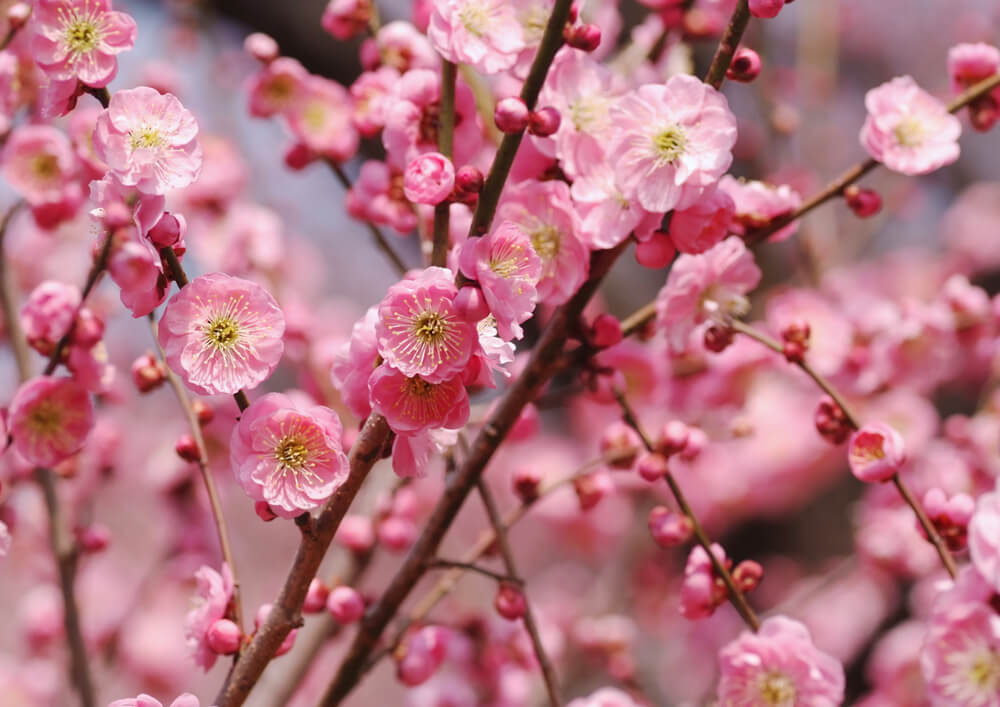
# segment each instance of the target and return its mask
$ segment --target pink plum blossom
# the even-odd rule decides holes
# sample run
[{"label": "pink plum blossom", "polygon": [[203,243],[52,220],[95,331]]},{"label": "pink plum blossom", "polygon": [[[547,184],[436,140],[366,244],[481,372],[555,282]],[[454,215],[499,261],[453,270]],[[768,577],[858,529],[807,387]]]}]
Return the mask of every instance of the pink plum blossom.
[{"label": "pink plum blossom", "polygon": [[849,445],[848,460],[852,472],[859,480],[867,482],[880,482],[889,480],[898,472],[906,458],[904,443],[901,435],[894,429],[887,425],[877,423],[866,425],[852,435]]},{"label": "pink plum blossom", "polygon": [[[712,615],[717,607],[727,600],[727,589],[715,571],[708,553],[700,546],[695,546],[690,552],[684,571],[684,577],[680,595],[680,612],[686,618],[693,620],[702,619]],[[728,567],[731,563],[727,558],[723,548],[717,544],[712,544],[712,552],[723,565]]]},{"label": "pink plum blossom", "polygon": [[214,665],[218,654],[210,648],[208,641],[208,633],[213,624],[226,616],[227,608],[232,598],[234,587],[233,575],[228,565],[223,562],[220,573],[207,566],[203,566],[194,574],[197,582],[196,604],[187,615],[185,619],[185,636],[188,648],[197,666],[207,671]]},{"label": "pink plum blossom", "polygon": [[475,325],[461,317],[455,306],[456,289],[451,271],[437,266],[420,271],[392,286],[379,306],[379,319],[376,325],[379,353],[386,362],[407,377],[419,376],[428,383],[439,383],[461,373],[468,363],[478,340]]},{"label": "pink plum blossom", "polygon": [[679,256],[671,269],[666,283],[657,296],[657,326],[665,332],[674,351],[683,351],[686,347],[690,333],[699,325],[709,320],[724,321],[729,316],[745,314],[748,310],[748,303],[744,295],[756,286],[762,275],[746,245],[737,237],[731,236],[702,254]]},{"label": "pink plum blossom", "polygon": [[568,703],[567,707],[641,707],[639,703],[626,693],[618,689],[609,687],[604,687],[585,697],[577,698]]},{"label": "pink plum blossom", "polygon": [[339,392],[344,403],[360,420],[366,418],[372,409],[369,400],[368,380],[376,366],[378,355],[378,347],[376,335],[376,324],[378,320],[378,308],[372,307],[353,326],[351,337],[338,348],[331,367],[331,379],[334,386]]},{"label": "pink plum blossom", "polygon": [[[755,229],[765,227],[778,217],[784,216],[798,208],[802,202],[801,196],[788,185],[772,185],[762,181],[737,179],[725,174],[719,182],[719,190],[729,195],[735,204],[729,231],[741,235],[752,235]],[[775,242],[786,240],[798,232],[800,222],[794,221],[769,236],[768,241]]]},{"label": "pink plum blossom", "polygon": [[233,432],[230,445],[230,458],[233,471],[244,490],[253,501],[265,501],[278,516],[290,518],[312,510],[325,501],[346,479],[349,469],[341,444],[342,428],[337,414],[325,406],[297,404],[291,397],[278,393],[270,393],[257,400],[245,411]]},{"label": "pink plum blossom", "polygon": [[777,16],[785,4],[786,0],[749,0],[749,10],[754,17],[763,18],[773,18]]},{"label": "pink plum blossom", "polygon": [[462,247],[459,257],[462,273],[478,282],[491,312],[496,321],[499,334],[503,339],[520,338],[524,335],[520,325],[529,318],[534,310],[537,297],[535,286],[542,272],[542,261],[532,247],[530,238],[512,222],[503,221],[486,237],[469,239]]},{"label": "pink plum blossom", "polygon": [[32,15],[33,32],[31,48],[33,58],[53,80],[62,81],[77,79],[88,86],[99,88],[106,86],[117,74],[117,55],[132,48],[135,42],[137,30],[135,20],[126,13],[111,10],[111,0],[38,0]]},{"label": "pink plum blossom", "polygon": [[400,77],[399,71],[389,66],[382,66],[375,70],[362,73],[349,88],[354,101],[353,122],[363,137],[375,137],[385,125],[387,113],[391,104],[390,99],[396,83]]},{"label": "pink plum blossom", "polygon": [[80,290],[75,286],[55,281],[45,281],[37,286],[30,294],[22,307],[20,315],[21,324],[28,342],[35,349],[46,355],[51,353],[59,339],[68,332],[77,316],[81,301]]},{"label": "pink plum blossom", "polygon": [[679,252],[693,254],[704,252],[726,237],[735,206],[733,199],[723,189],[711,189],[691,207],[675,210],[671,217],[669,232],[671,240]]},{"label": "pink plum blossom", "polygon": [[124,185],[134,186],[143,194],[161,194],[190,185],[198,177],[202,162],[202,151],[197,139],[198,125],[193,115],[183,107],[178,99],[171,94],[162,95],[152,88],[140,87],[134,89],[117,91],[112,95],[109,107],[98,117],[94,137],[94,151],[109,167],[111,171]]},{"label": "pink plum blossom", "polygon": [[193,390],[202,394],[235,393],[242,389],[254,388],[266,379],[278,364],[284,348],[282,338],[285,326],[282,310],[268,292],[255,283],[219,273],[213,273],[195,279],[170,299],[159,322],[158,337],[168,365]]},{"label": "pink plum blossom", "polygon": [[286,117],[293,135],[314,153],[339,162],[348,161],[356,152],[359,145],[359,136],[352,120],[352,97],[339,83],[316,76],[309,76],[305,81],[298,99],[286,110]]},{"label": "pink plum blossom", "polygon": [[656,213],[692,206],[706,189],[714,185],[730,166],[737,133],[735,120],[723,95],[691,75],[672,76],[664,85],[646,84],[626,95],[609,112],[617,133],[608,146],[607,153],[615,169],[616,181],[626,199],[636,199],[643,208]]},{"label": "pink plum blossom", "polygon": [[[137,697],[117,700],[109,704],[108,707],[165,707],[160,701],[146,694],[141,694]],[[197,697],[189,693],[183,693],[170,703],[169,707],[201,707],[200,703]]]},{"label": "pink plum blossom", "polygon": [[377,32],[375,38],[375,48],[383,64],[394,68],[401,74],[405,74],[414,69],[425,69],[438,70],[440,63],[440,58],[425,35],[409,22],[401,20],[385,23]]},{"label": "pink plum blossom", "polygon": [[409,163],[404,173],[404,193],[409,200],[415,203],[431,205],[439,204],[450,196],[454,188],[455,178],[455,170],[451,160],[438,152],[429,152],[418,156]]},{"label": "pink plum blossom", "polygon": [[136,318],[148,315],[166,300],[169,283],[164,274],[159,257],[152,254],[148,248],[133,240],[128,240],[117,247],[110,256],[108,264],[108,271],[112,280],[119,286],[121,301],[132,314]]},{"label": "pink plum blossom", "polygon": [[865,103],[868,115],[860,134],[861,143],[871,157],[890,169],[910,176],[926,174],[957,160],[960,152],[958,141],[961,131],[961,122],[948,112],[945,105],[919,87],[911,76],[901,76],[873,89],[866,94]]},{"label": "pink plum blossom", "polygon": [[470,409],[465,387],[460,378],[454,378],[435,383],[428,382],[419,376],[408,377],[390,366],[382,365],[372,373],[369,383],[372,407],[374,411],[384,416],[392,429],[399,433],[414,433],[433,428],[459,429],[467,422]]},{"label": "pink plum blossom", "polygon": [[403,186],[404,178],[402,171],[391,167],[384,162],[369,160],[362,164],[359,176],[348,193],[346,203],[347,212],[354,218],[392,227],[399,234],[408,234],[417,227],[418,220],[412,204],[405,197]]},{"label": "pink plum blossom", "polygon": [[808,705],[812,707],[837,707],[843,703],[845,683],[843,668],[837,660],[816,648],[806,627],[795,621],[782,616],[774,616],[763,621],[757,633],[744,632],[720,651],[719,658],[721,676],[718,687],[718,696],[721,704],[744,707],[763,705]]},{"label": "pink plum blossom", "polygon": [[309,73],[298,60],[288,57],[280,57],[262,67],[260,71],[249,79],[247,84],[248,110],[252,116],[264,118],[280,113],[288,112],[299,103],[305,93],[305,86]]},{"label": "pink plum blossom", "polygon": [[94,414],[93,405],[86,390],[74,380],[43,375],[30,379],[19,387],[10,404],[8,428],[13,439],[13,448],[26,460],[35,466],[51,467],[75,454],[82,448],[94,424]]},{"label": "pink plum blossom", "polygon": [[371,0],[330,0],[325,9],[321,18],[321,26],[336,39],[347,40],[359,33],[367,27],[372,14]]},{"label": "pink plum blossom", "polygon": [[968,544],[973,564],[981,576],[996,592],[1000,593],[1000,492],[994,491],[979,497],[975,511],[968,525]]},{"label": "pink plum blossom", "polygon": [[72,180],[76,177],[77,163],[70,141],[64,133],[50,126],[42,125],[26,125],[12,132],[8,138],[0,156],[0,170],[5,180],[33,206],[63,200],[71,186],[77,186]]},{"label": "pink plum blossom", "polygon": [[638,241],[647,241],[652,232],[659,227],[663,216],[648,212],[632,200],[626,199],[616,184],[612,167],[603,159],[582,165],[580,173],[571,186],[571,195],[580,217],[580,240],[587,246],[594,249],[607,249],[616,246],[633,233]]},{"label": "pink plum blossom", "polygon": [[[997,73],[1000,68],[1000,49],[992,45],[980,42],[981,43],[964,43],[955,45],[949,50],[947,60],[948,72],[952,80],[953,89],[959,92]],[[994,89],[990,95],[996,96],[1000,93],[1000,89]]]},{"label": "pink plum blossom", "polygon": [[494,74],[509,68],[517,61],[518,54],[525,46],[522,28],[511,4],[502,0],[443,0],[434,3],[427,34],[435,49],[446,59],[454,63],[470,64],[484,74]]}]

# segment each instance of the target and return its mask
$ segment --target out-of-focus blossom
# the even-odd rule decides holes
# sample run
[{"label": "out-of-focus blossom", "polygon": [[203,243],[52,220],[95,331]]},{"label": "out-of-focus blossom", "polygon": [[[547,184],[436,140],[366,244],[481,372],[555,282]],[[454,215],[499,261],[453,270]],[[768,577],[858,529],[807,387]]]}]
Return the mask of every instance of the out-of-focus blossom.
[{"label": "out-of-focus blossom", "polygon": [[13,442],[13,448],[30,463],[37,466],[52,467],[80,450],[93,427],[94,419],[93,405],[86,390],[73,379],[47,376],[38,376],[21,385],[10,404],[8,426]]},{"label": "out-of-focus blossom", "polygon": [[194,574],[197,581],[196,605],[185,617],[185,635],[188,647],[197,666],[207,671],[214,665],[218,654],[210,648],[208,641],[208,632],[215,622],[225,617],[228,605],[232,597],[234,586],[233,575],[228,565],[223,562],[220,573],[207,566],[203,566]]}]

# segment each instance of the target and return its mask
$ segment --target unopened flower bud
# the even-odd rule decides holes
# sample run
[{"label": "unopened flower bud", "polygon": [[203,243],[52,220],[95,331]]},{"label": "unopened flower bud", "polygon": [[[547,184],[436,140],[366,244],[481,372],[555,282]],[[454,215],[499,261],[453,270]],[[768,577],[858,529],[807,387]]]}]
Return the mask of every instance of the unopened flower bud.
[{"label": "unopened flower bud", "polygon": [[756,51],[746,47],[741,47],[736,50],[733,56],[730,66],[727,70],[726,75],[730,80],[746,83],[752,82],[760,73],[762,64],[760,57]]},{"label": "unopened flower bud", "polygon": [[406,198],[416,204],[435,205],[440,204],[449,198],[454,190],[455,180],[455,171],[451,160],[441,153],[435,152],[429,152],[420,155],[410,161],[405,170],[403,187]]},{"label": "unopened flower bud", "polygon": [[732,577],[737,587],[743,592],[749,592],[755,589],[761,581],[763,576],[763,569],[760,564],[752,560],[744,560],[738,564],[736,568],[732,571]]},{"label": "unopened flower bud", "polygon": [[667,458],[661,454],[655,452],[651,453],[644,453],[640,458],[637,466],[637,470],[640,477],[649,482],[656,482],[664,478],[669,470]]},{"label": "unopened flower bud", "polygon": [[851,185],[844,189],[843,194],[847,205],[859,218],[868,218],[878,213],[882,207],[882,201],[880,195],[875,191],[871,189],[861,188],[855,185]]},{"label": "unopened flower bud", "polygon": [[539,487],[541,480],[540,476],[537,471],[531,468],[519,468],[514,473],[512,481],[513,489],[516,494],[523,504],[527,504],[532,502],[538,498]]},{"label": "unopened flower bud", "polygon": [[788,361],[792,363],[802,363],[807,349],[808,351],[811,332],[809,324],[804,321],[797,321],[789,324],[781,331],[782,347],[783,354]]},{"label": "unopened flower bud", "polygon": [[322,580],[318,578],[313,578],[309,585],[302,609],[304,613],[317,613],[323,611],[326,607],[330,590]]},{"label": "unopened flower bud", "polygon": [[31,4],[26,2],[17,2],[8,8],[6,17],[11,30],[16,30],[23,26],[28,20],[32,12]]},{"label": "unopened flower bud", "polygon": [[273,511],[266,501],[257,501],[254,505],[254,510],[258,517],[265,522],[270,522],[278,517]]},{"label": "unopened flower bud", "polygon": [[687,425],[681,421],[677,420],[671,420],[664,425],[661,431],[660,439],[656,445],[657,451],[668,457],[679,452],[683,451],[687,444],[689,433],[689,429]]},{"label": "unopened flower bud", "polygon": [[416,539],[417,530],[412,520],[394,515],[383,520],[378,526],[378,539],[389,551],[402,552],[408,549]]},{"label": "unopened flower bud", "polygon": [[158,247],[170,247],[176,244],[180,239],[184,225],[181,220],[184,216],[178,217],[168,212],[165,212],[156,223],[149,231],[147,235],[151,242]]},{"label": "unopened flower bud", "polygon": [[684,448],[678,455],[683,459],[689,461],[695,459],[707,445],[709,440],[706,434],[701,428],[689,426],[689,430],[687,442]]},{"label": "unopened flower bud", "polygon": [[460,289],[454,301],[454,305],[456,310],[459,314],[466,321],[475,323],[480,321],[490,314],[490,310],[487,302],[480,288],[472,285],[468,285]]},{"label": "unopened flower bud", "polygon": [[477,168],[471,165],[464,165],[457,170],[455,176],[455,200],[468,204],[475,203],[484,185],[484,177],[481,171]]},{"label": "unopened flower bud", "polygon": [[621,421],[617,421],[610,424],[603,433],[600,442],[600,450],[603,457],[614,459],[607,462],[610,467],[618,469],[628,470],[634,464],[640,450],[641,440],[633,428]]},{"label": "unopened flower bud", "polygon": [[987,132],[995,125],[1000,115],[1000,106],[991,94],[987,94],[976,99],[970,103],[968,108],[971,126],[978,132]]},{"label": "unopened flower bud", "polygon": [[150,352],[137,358],[132,364],[131,371],[133,382],[140,393],[147,393],[162,385],[166,378],[164,367]]},{"label": "unopened flower bud", "polygon": [[279,47],[276,41],[270,36],[264,33],[256,32],[247,36],[243,45],[246,52],[252,57],[265,64],[270,63],[279,56]]},{"label": "unopened flower bud", "polygon": [[529,121],[528,129],[531,134],[540,137],[547,137],[552,135],[559,130],[561,122],[561,117],[559,111],[553,107],[543,107],[531,113]]},{"label": "unopened flower bud", "polygon": [[111,532],[105,525],[98,523],[92,523],[90,525],[76,529],[76,537],[77,543],[82,552],[89,554],[100,552],[107,548],[110,543],[111,537]]},{"label": "unopened flower bud", "polygon": [[607,473],[595,472],[575,478],[573,484],[582,511],[587,511],[596,506],[605,495],[614,487]]},{"label": "unopened flower bud", "polygon": [[863,426],[851,438],[848,451],[848,460],[852,473],[862,482],[884,482],[892,478],[899,470],[905,461],[906,457],[902,436],[894,429],[884,424],[877,423]]},{"label": "unopened flower bud", "polygon": [[610,314],[602,313],[595,318],[590,327],[588,334],[589,342],[594,346],[600,348],[608,348],[617,344],[624,338],[621,323],[617,318]]},{"label": "unopened flower bud", "polygon": [[525,597],[520,588],[508,582],[501,582],[498,588],[494,605],[499,615],[504,618],[512,621],[520,619],[525,613],[527,606]]},{"label": "unopened flower bud", "polygon": [[635,257],[638,263],[644,267],[652,269],[660,269],[666,267],[673,260],[676,250],[668,234],[661,231],[655,231],[648,240],[637,243],[635,251]]},{"label": "unopened flower bud", "polygon": [[419,685],[427,681],[440,666],[444,659],[447,647],[447,634],[445,630],[436,626],[429,626],[421,629],[412,637],[402,650],[397,652],[397,677],[403,684],[411,687]]},{"label": "unopened flower bud", "polygon": [[497,102],[494,112],[494,118],[497,128],[503,132],[509,134],[521,132],[528,127],[531,114],[523,100],[518,97],[508,97]]},{"label": "unopened flower bud", "polygon": [[754,17],[761,18],[772,18],[777,16],[785,4],[785,0],[749,0],[749,8],[750,12]]},{"label": "unopened flower bud", "polygon": [[348,586],[342,585],[331,590],[325,606],[335,620],[342,624],[347,624],[355,622],[363,616],[365,607],[364,600],[356,590]]},{"label": "unopened flower bud", "polygon": [[602,36],[600,27],[595,24],[590,23],[574,26],[567,25],[563,33],[564,41],[571,47],[587,52],[591,52],[595,50],[599,47]]},{"label": "unopened flower bud", "polygon": [[236,653],[239,649],[242,638],[239,627],[232,621],[228,619],[218,619],[210,627],[206,635],[207,643],[210,649],[214,652],[221,655],[228,655]]},{"label": "unopened flower bud", "polygon": [[648,527],[653,540],[662,547],[673,547],[686,543],[691,537],[693,533],[693,524],[687,516],[675,512],[664,506],[656,506],[650,512],[648,518]]},{"label": "unopened flower bud", "polygon": [[844,413],[836,403],[830,397],[824,397],[819,403],[814,419],[817,430],[823,437],[833,444],[838,445],[843,443],[850,436],[852,429]]},{"label": "unopened flower bud", "polygon": [[361,514],[349,514],[343,519],[335,537],[337,543],[357,554],[367,553],[375,543],[375,532],[372,520]]},{"label": "unopened flower bud", "polygon": [[705,330],[703,341],[706,349],[719,354],[731,345],[734,339],[734,332],[732,328],[727,326],[722,326],[713,324]]},{"label": "unopened flower bud", "polygon": [[193,437],[186,434],[179,438],[175,446],[175,450],[180,458],[188,462],[198,462],[201,458],[199,449]]}]

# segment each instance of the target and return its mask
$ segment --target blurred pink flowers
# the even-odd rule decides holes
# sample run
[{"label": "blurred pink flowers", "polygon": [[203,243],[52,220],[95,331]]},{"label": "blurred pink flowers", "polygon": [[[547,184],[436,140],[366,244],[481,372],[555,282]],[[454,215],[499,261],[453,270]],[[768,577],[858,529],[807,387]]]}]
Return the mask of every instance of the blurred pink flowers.
[{"label": "blurred pink flowers", "polygon": [[207,566],[202,566],[195,574],[197,585],[196,605],[185,617],[185,635],[188,648],[192,655],[197,666],[207,671],[213,666],[217,658],[217,653],[210,648],[208,641],[208,634],[215,622],[224,618],[233,593],[234,581],[230,568],[223,562],[220,573]]},{"label": "blurred pink flowers", "polygon": [[882,482],[891,479],[905,462],[906,456],[903,439],[899,433],[890,426],[876,423],[865,425],[852,436],[849,444],[848,459],[852,473],[860,480],[866,482]]},{"label": "blurred pink flowers", "polygon": [[73,379],[47,376],[39,376],[24,383],[17,391],[10,405],[8,423],[14,449],[32,465],[44,467],[51,467],[68,458],[81,449],[94,424],[93,406],[87,391]]}]

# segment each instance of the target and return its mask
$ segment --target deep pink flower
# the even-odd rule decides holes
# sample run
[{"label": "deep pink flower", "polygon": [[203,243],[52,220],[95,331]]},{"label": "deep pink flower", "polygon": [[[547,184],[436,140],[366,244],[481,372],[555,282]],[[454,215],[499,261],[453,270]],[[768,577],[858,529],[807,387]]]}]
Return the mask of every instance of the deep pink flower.
[{"label": "deep pink flower", "polygon": [[383,25],[378,31],[375,37],[375,49],[383,65],[393,67],[401,74],[406,74],[414,69],[425,69],[438,70],[440,63],[440,57],[435,51],[427,37],[411,23],[403,20],[396,20]]},{"label": "deep pink flower", "polygon": [[145,194],[161,194],[190,185],[198,177],[202,162],[202,151],[197,139],[198,125],[193,115],[183,107],[178,99],[171,94],[161,94],[152,88],[140,87],[134,89],[117,91],[112,95],[109,107],[98,117],[94,137],[94,151],[109,167],[111,171],[124,185],[133,186]]},{"label": "deep pink flower", "polygon": [[349,160],[357,151],[360,138],[352,120],[353,101],[346,89],[338,83],[312,74],[305,81],[298,99],[289,106],[285,114],[292,133],[313,152],[339,162]]},{"label": "deep pink flower", "polygon": [[[994,46],[982,42],[957,44],[949,50],[947,60],[948,71],[951,78],[953,88],[956,92],[960,92],[984,79],[988,78],[1000,70],[1000,49]],[[997,97],[1000,93],[1000,87],[992,91],[990,95]]]},{"label": "deep pink flower", "polygon": [[521,25],[518,21],[513,6],[503,0],[441,0],[434,3],[427,34],[435,49],[447,60],[456,63],[469,64],[485,74],[494,74],[513,66],[525,44]]},{"label": "deep pink flower", "polygon": [[265,380],[277,366],[284,348],[282,338],[285,326],[282,310],[268,292],[255,283],[219,273],[213,273],[195,279],[171,298],[163,312],[158,331],[158,338],[165,351],[167,364],[193,390],[202,394],[233,394],[242,389],[252,389]]},{"label": "deep pink flower", "polygon": [[403,189],[403,175],[401,170],[393,168],[381,161],[369,160],[363,163],[358,178],[348,193],[346,201],[346,209],[351,216],[357,219],[390,226],[399,234],[408,234],[417,227],[418,220],[413,206],[405,197]]},{"label": "deep pink flower", "polygon": [[261,70],[247,81],[248,111],[252,116],[264,118],[288,111],[299,102],[304,94],[304,87],[309,74],[298,60],[288,57],[279,57],[273,61],[263,66]]},{"label": "deep pink flower", "polygon": [[401,74],[394,67],[382,66],[375,70],[362,73],[349,88],[354,104],[353,120],[356,127],[364,137],[374,137],[385,125],[387,113],[391,104],[391,95]]},{"label": "deep pink flower", "polygon": [[[727,591],[721,580],[716,574],[708,553],[700,546],[695,546],[690,552],[684,571],[684,577],[680,594],[680,612],[685,618],[693,620],[702,619],[712,615],[718,606],[726,601]],[[714,556],[727,568],[731,563],[720,545],[715,543],[711,545]]]},{"label": "deep pink flower", "polygon": [[690,206],[727,171],[732,161],[732,149],[737,138],[736,121],[724,96],[691,75],[675,75],[664,85],[646,84],[623,97],[611,110],[611,119],[617,133],[609,145],[607,153],[615,169],[616,181],[626,198],[637,200],[644,209],[659,213]]},{"label": "deep pink flower", "polygon": [[73,379],[47,376],[38,376],[22,384],[15,394],[9,409],[8,428],[13,439],[13,448],[26,460],[34,466],[51,467],[70,457],[82,448],[93,426],[94,420],[93,406],[87,391]]},{"label": "deep pink flower", "polygon": [[786,0],[749,0],[749,10],[754,17],[761,18],[773,18],[778,15],[785,4]]},{"label": "deep pink flower", "polygon": [[3,177],[30,205],[34,206],[62,200],[71,184],[78,186],[73,182],[77,172],[76,158],[68,137],[62,132],[50,126],[42,125],[25,125],[11,132],[0,156]]},{"label": "deep pink flower", "polygon": [[[147,694],[141,694],[137,697],[117,700],[109,704],[108,707],[163,707],[162,703],[158,700]],[[200,703],[197,697],[189,693],[183,693],[176,698],[168,707],[200,707]]]},{"label": "deep pink flower", "polygon": [[860,141],[870,156],[892,170],[911,176],[926,174],[957,160],[960,152],[958,141],[961,131],[961,122],[948,112],[944,104],[920,88],[910,76],[897,77],[866,93],[865,103],[868,115],[860,134]]},{"label": "deep pink flower", "polygon": [[[730,226],[730,232],[745,235],[751,234],[754,229],[764,227],[777,217],[786,215],[799,207],[802,202],[801,196],[788,185],[772,185],[762,181],[737,179],[725,174],[719,182],[719,190],[729,195],[734,203],[733,221]],[[769,242],[779,242],[791,237],[798,231],[800,221],[794,221],[768,237]]]},{"label": "deep pink flower", "polygon": [[136,38],[136,23],[130,15],[111,10],[111,0],[37,0],[32,15],[33,34],[31,47],[32,57],[51,78],[58,81],[75,80],[96,88],[105,87],[117,74],[117,54],[132,49]]},{"label": "deep pink flower", "polygon": [[845,680],[843,668],[837,660],[816,648],[805,625],[782,616],[775,616],[765,620],[756,634],[745,632],[722,649],[719,654],[721,676],[718,688],[718,696],[721,704],[733,707],[756,707],[766,705],[782,706],[837,707],[843,703]]},{"label": "deep pink flower", "polygon": [[853,434],[849,443],[848,460],[852,473],[860,480],[866,482],[881,482],[889,480],[900,469],[906,458],[903,438],[896,430],[887,425],[878,423],[866,425]]},{"label": "deep pink flower", "polygon": [[529,236],[532,246],[542,261],[542,274],[537,284],[538,300],[551,304],[562,304],[574,294],[586,278],[589,268],[589,251],[579,238],[580,224],[569,193],[569,188],[564,182],[556,180],[544,181],[527,180],[506,188],[497,211],[497,222],[512,221]]},{"label": "deep pink flower", "polygon": [[379,353],[386,362],[408,377],[418,376],[430,383],[439,383],[460,374],[469,362],[478,340],[475,324],[465,320],[454,306],[457,292],[451,271],[438,267],[431,267],[415,273],[391,287],[379,307],[379,320],[376,325]]},{"label": "deep pink flower", "polygon": [[112,280],[119,286],[121,301],[136,318],[148,315],[166,300],[169,284],[163,272],[160,258],[152,254],[149,248],[134,240],[129,240],[115,248],[109,259],[108,270]]},{"label": "deep pink flower", "polygon": [[44,355],[51,353],[59,339],[66,334],[76,317],[81,301],[81,294],[76,286],[49,280],[41,283],[31,292],[21,310],[20,319],[24,334],[29,344]]},{"label": "deep pink flower", "polygon": [[390,366],[382,365],[370,377],[369,386],[373,410],[386,418],[390,428],[399,433],[415,433],[434,428],[460,429],[468,420],[470,410],[467,393],[460,376],[436,383],[429,382],[418,376],[408,377]]},{"label": "deep pink flower", "polygon": [[697,255],[684,254],[678,257],[671,269],[666,283],[657,296],[657,326],[665,332],[672,348],[678,352],[685,350],[689,336],[695,327],[711,319],[724,322],[727,317],[746,313],[750,307],[744,295],[756,286],[762,275],[746,245],[737,237],[731,236],[704,253]]},{"label": "deep pink flower", "polygon": [[669,236],[679,252],[693,254],[702,253],[721,241],[727,235],[735,205],[733,200],[723,189],[709,189],[695,204],[685,209],[677,209],[670,218]]},{"label": "deep pink flower", "polygon": [[377,308],[371,307],[364,316],[354,324],[350,340],[342,344],[337,351],[331,367],[331,379],[334,386],[339,392],[344,403],[358,419],[365,419],[372,409],[369,400],[368,380],[375,366],[378,355],[376,335]]},{"label": "deep pink flower", "polygon": [[372,15],[372,5],[371,0],[330,0],[323,12],[321,20],[321,26],[336,39],[345,40],[350,39],[361,32],[367,27]]},{"label": "deep pink flower", "polygon": [[265,501],[276,514],[282,517],[291,518],[314,509],[323,503],[345,481],[349,470],[347,458],[342,449],[342,427],[336,413],[323,406],[298,404],[288,396],[272,392],[254,402],[243,414],[232,435],[230,447],[230,458],[233,471],[244,490],[255,501]]},{"label": "deep pink flower", "polygon": [[213,666],[218,656],[208,644],[208,632],[215,622],[225,617],[228,605],[232,597],[234,586],[233,576],[228,564],[222,563],[221,574],[208,566],[203,566],[194,574],[197,581],[196,604],[185,617],[185,636],[188,648],[197,666],[207,671]]},{"label": "deep pink flower", "polygon": [[415,203],[431,205],[436,205],[444,201],[451,195],[455,181],[455,171],[454,166],[450,160],[442,154],[437,152],[428,152],[417,157],[408,164],[404,173],[404,193],[409,200]]},{"label": "deep pink flower", "polygon": [[532,246],[530,238],[514,223],[504,220],[487,236],[480,238],[470,238],[462,246],[459,257],[462,273],[471,279],[478,281],[490,310],[496,320],[498,332],[503,339],[521,338],[523,334],[520,324],[530,318],[537,300],[536,284],[542,272],[542,262]]},{"label": "deep pink flower", "polygon": [[973,564],[981,576],[996,592],[1000,593],[1000,492],[996,491],[980,496],[976,504],[976,509],[968,525],[968,544]]}]

